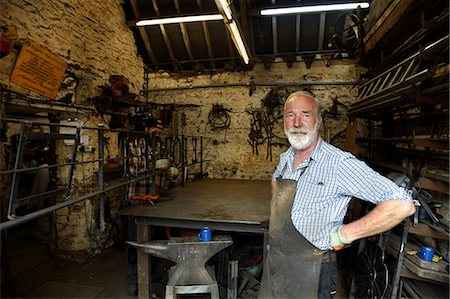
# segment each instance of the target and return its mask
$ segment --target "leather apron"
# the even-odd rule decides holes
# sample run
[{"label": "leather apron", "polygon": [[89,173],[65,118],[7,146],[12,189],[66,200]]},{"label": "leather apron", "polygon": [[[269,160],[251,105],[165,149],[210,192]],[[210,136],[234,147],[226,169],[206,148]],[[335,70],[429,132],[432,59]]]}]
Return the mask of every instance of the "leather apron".
[{"label": "leather apron", "polygon": [[258,298],[265,299],[318,298],[318,289],[323,251],[319,250],[303,237],[297,230],[292,223],[290,215],[296,191],[297,182],[294,180],[278,178],[277,181],[277,186],[271,201],[269,229],[267,241],[265,245],[266,251],[266,255],[263,266],[263,274],[260,291]]}]

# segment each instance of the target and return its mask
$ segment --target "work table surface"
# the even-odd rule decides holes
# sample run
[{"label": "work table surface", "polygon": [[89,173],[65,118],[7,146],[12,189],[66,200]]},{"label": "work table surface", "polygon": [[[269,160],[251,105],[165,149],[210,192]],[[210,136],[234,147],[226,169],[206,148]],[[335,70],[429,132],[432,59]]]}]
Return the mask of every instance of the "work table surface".
[{"label": "work table surface", "polygon": [[219,179],[202,179],[195,181],[186,183],[184,187],[177,187],[164,192],[153,207],[151,204],[144,204],[134,205],[122,210],[119,214],[145,218],[159,218],[169,220],[205,221],[242,224],[260,224],[265,221],[268,221],[271,196],[270,181],[266,180],[241,180]]}]

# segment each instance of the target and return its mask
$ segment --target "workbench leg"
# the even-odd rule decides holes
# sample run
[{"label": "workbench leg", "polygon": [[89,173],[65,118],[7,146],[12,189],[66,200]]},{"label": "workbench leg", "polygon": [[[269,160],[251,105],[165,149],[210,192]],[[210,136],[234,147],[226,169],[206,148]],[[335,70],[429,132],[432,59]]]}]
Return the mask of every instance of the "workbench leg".
[{"label": "workbench leg", "polygon": [[[151,283],[151,256],[142,250],[137,250],[137,271],[138,293],[138,299],[150,299]],[[149,234],[150,230],[150,226],[149,225],[137,223],[137,242],[141,243],[149,240],[150,238]]]}]

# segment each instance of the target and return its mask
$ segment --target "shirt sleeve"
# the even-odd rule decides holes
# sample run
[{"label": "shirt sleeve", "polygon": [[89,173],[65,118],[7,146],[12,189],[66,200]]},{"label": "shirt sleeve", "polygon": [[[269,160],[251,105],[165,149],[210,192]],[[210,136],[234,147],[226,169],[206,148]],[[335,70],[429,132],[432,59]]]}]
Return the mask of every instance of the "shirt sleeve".
[{"label": "shirt sleeve", "polygon": [[340,192],[344,195],[351,196],[376,204],[389,200],[399,200],[412,201],[411,195],[406,192],[406,190],[396,185],[394,182],[375,171],[362,161],[361,161],[354,157],[347,157],[340,162],[337,170],[339,183],[338,186]]}]

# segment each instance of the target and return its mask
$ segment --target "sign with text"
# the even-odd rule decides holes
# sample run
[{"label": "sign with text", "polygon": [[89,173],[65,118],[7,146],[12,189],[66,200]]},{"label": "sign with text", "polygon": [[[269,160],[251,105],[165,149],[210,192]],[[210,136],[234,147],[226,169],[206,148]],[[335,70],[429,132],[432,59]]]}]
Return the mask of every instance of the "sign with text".
[{"label": "sign with text", "polygon": [[67,63],[44,47],[27,39],[23,44],[10,78],[10,81],[50,99],[55,99],[59,90],[63,76],[67,67]]}]

